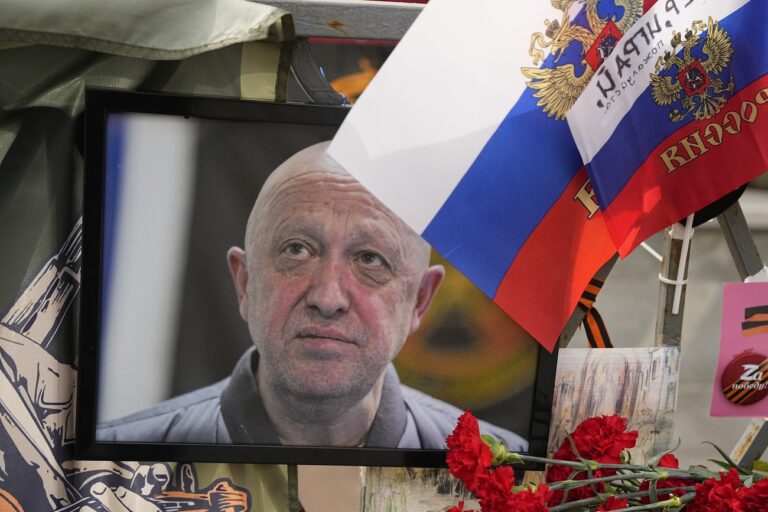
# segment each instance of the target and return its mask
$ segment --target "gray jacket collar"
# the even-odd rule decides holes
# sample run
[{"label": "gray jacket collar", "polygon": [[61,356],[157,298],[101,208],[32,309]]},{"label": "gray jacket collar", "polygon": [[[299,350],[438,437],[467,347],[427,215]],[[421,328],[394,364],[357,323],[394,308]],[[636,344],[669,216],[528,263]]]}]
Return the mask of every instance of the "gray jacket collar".
[{"label": "gray jacket collar", "polygon": [[[221,411],[223,419],[233,443],[240,444],[258,444],[277,445],[281,444],[277,434],[270,421],[259,395],[256,378],[256,369],[258,365],[258,352],[252,347],[240,359],[236,365],[229,382],[223,390],[221,396]],[[397,447],[406,427],[406,409],[400,387],[400,383],[394,368],[390,363],[386,369],[380,404],[365,443],[365,447]]]}]

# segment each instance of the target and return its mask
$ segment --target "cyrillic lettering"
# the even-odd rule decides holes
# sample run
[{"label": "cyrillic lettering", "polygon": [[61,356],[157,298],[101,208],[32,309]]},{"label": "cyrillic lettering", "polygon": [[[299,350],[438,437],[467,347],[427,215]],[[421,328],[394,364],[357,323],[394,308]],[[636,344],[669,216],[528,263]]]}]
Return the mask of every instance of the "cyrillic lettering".
[{"label": "cyrillic lettering", "polygon": [[595,199],[595,192],[592,187],[590,180],[586,180],[573,198],[578,201],[586,208],[589,213],[588,219],[591,218],[596,214],[599,209],[599,205]]},{"label": "cyrillic lettering", "polygon": [[726,132],[730,134],[734,135],[738,134],[741,130],[741,118],[738,113],[733,111],[729,111],[724,115],[723,122],[724,127]]},{"label": "cyrillic lettering", "polygon": [[717,146],[721,144],[723,140],[723,129],[719,124],[713,123],[707,126],[704,131],[705,141],[714,146]]},{"label": "cyrillic lettering", "polygon": [[[702,139],[698,130],[680,142],[688,155],[690,161],[707,152],[709,149]],[[700,150],[698,154],[693,151],[696,149]]]},{"label": "cyrillic lettering", "polygon": [[741,116],[743,120],[750,123],[754,123],[756,119],[758,114],[758,110],[757,106],[753,103],[748,101],[742,102],[741,111]]},{"label": "cyrillic lettering", "polygon": [[678,151],[677,145],[671,147],[666,150],[660,155],[668,170],[668,173],[670,173],[689,162],[691,160],[687,160],[683,157],[677,155]]}]

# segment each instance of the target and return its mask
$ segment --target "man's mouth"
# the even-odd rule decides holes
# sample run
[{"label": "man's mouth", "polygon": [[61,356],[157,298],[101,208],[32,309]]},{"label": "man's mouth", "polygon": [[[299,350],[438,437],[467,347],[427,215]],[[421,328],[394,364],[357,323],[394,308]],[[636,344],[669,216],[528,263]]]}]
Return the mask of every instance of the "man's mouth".
[{"label": "man's mouth", "polygon": [[296,353],[299,357],[309,359],[315,361],[334,361],[345,360],[349,357],[358,345],[355,338],[337,329],[327,328],[308,328],[300,330],[294,338],[297,343],[295,347]]},{"label": "man's mouth", "polygon": [[352,337],[342,332],[335,329],[317,328],[313,328],[309,329],[303,329],[298,332],[296,336],[297,339],[316,340],[326,340],[349,344],[357,344],[356,340]]}]

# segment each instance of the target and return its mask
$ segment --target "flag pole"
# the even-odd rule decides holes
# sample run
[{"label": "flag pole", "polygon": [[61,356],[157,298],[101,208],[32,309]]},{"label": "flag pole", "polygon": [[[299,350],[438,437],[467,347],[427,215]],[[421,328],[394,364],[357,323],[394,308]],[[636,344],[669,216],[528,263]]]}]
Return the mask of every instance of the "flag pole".
[{"label": "flag pole", "polygon": [[677,315],[679,312],[679,308],[681,299],[683,283],[689,249],[689,246],[693,231],[693,226],[694,214],[687,216],[682,243],[681,259],[678,268],[678,272],[676,280],[673,302],[672,314]]}]

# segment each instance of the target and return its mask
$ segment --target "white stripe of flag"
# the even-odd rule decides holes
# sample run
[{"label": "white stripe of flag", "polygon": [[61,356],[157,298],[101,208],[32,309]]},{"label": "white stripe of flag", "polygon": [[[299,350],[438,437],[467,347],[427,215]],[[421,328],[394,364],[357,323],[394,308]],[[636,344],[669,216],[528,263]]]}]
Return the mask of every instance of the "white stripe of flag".
[{"label": "white stripe of flag", "polygon": [[510,0],[431,0],[355,105],[337,133],[329,149],[329,154],[417,232],[421,234],[439,210],[499,125],[526,89],[526,80],[520,68],[533,66],[529,50],[532,34],[545,29],[544,21],[561,15],[548,1],[522,2]]}]

